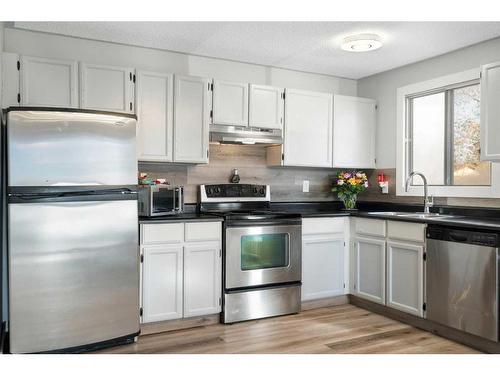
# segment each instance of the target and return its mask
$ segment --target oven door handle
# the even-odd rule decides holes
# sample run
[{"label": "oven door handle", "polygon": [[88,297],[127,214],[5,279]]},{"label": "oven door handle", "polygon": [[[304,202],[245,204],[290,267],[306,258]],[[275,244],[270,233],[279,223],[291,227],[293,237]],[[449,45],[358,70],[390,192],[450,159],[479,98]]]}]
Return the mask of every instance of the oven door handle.
[{"label": "oven door handle", "polygon": [[224,222],[226,227],[244,227],[267,226],[272,226],[295,225],[301,225],[301,219],[287,219],[281,220],[274,220],[270,221],[262,220],[233,220],[235,221],[230,220]]}]

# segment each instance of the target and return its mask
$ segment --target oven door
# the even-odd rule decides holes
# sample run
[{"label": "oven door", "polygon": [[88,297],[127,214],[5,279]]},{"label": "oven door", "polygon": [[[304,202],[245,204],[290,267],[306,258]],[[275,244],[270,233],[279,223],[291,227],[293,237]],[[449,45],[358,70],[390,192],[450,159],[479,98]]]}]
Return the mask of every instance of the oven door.
[{"label": "oven door", "polygon": [[226,238],[225,255],[225,289],[251,287],[301,281],[301,224],[285,225],[274,224],[272,225],[259,225],[232,227],[227,227],[225,233]]}]

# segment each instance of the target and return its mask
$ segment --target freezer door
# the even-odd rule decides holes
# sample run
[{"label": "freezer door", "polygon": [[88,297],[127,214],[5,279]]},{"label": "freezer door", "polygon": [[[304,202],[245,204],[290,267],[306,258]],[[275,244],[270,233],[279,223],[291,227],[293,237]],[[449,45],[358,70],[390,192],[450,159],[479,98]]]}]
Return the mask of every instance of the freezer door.
[{"label": "freezer door", "polygon": [[136,133],[136,120],[130,117],[80,112],[46,111],[10,111],[8,115],[7,127],[8,139],[8,185],[13,186],[54,186],[77,185],[133,185],[137,183]]},{"label": "freezer door", "polygon": [[9,204],[8,210],[9,218],[9,270],[10,292],[9,296],[10,330],[10,348],[13,353],[38,352],[64,349],[96,343],[133,334],[139,331],[139,268],[137,200],[116,200],[112,201],[99,201]]}]

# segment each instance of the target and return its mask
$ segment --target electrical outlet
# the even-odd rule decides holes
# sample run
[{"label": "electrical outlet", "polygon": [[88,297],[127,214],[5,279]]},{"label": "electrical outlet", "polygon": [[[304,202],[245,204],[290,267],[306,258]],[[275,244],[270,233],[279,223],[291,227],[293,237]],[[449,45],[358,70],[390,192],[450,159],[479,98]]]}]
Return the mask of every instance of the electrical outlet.
[{"label": "electrical outlet", "polygon": [[309,180],[303,180],[302,189],[302,191],[308,193],[309,191]]}]

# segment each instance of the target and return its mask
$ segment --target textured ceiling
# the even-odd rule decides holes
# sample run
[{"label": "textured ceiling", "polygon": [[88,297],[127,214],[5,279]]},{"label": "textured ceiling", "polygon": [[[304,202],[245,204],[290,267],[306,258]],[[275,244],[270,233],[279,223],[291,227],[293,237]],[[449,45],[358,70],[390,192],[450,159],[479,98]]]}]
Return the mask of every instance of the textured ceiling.
[{"label": "textured ceiling", "polygon": [[[115,42],[246,62],[357,79],[445,53],[495,37],[500,36],[500,22],[15,22],[15,27],[92,39]],[[340,42],[346,36],[358,33],[375,33],[380,35],[384,44],[380,50],[364,53],[350,53],[340,49]]]}]

